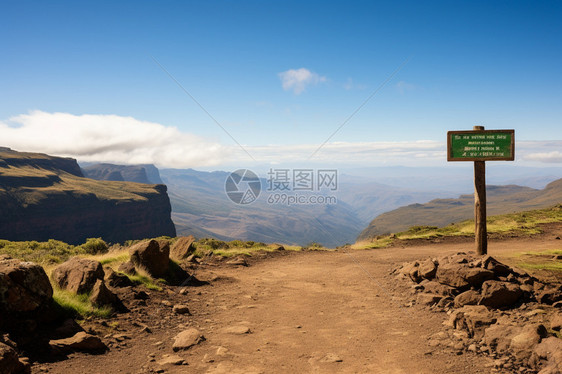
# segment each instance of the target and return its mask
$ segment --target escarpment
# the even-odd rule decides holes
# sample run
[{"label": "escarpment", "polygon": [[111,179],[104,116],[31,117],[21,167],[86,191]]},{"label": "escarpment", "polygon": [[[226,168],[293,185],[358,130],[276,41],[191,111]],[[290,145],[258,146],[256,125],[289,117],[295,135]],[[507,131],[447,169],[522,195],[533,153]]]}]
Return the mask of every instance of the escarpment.
[{"label": "escarpment", "polygon": [[154,237],[164,235],[175,236],[175,228],[171,218],[171,208],[166,186],[114,181],[100,181],[84,178],[75,159],[55,157],[42,154],[17,152],[6,148],[0,148],[0,238],[11,240],[31,240],[44,241],[50,239],[56,239],[71,243],[81,243],[91,237],[101,237],[108,242],[122,242],[126,240]]}]

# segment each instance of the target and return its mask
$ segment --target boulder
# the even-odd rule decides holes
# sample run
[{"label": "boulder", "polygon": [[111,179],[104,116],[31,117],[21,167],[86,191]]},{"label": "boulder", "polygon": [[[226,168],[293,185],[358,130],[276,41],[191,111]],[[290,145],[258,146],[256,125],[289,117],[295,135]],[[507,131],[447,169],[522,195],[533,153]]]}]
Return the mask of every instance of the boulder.
[{"label": "boulder", "polygon": [[562,313],[558,312],[556,312],[551,316],[550,321],[550,326],[552,330],[560,331],[562,327]]},{"label": "boulder", "polygon": [[178,238],[176,242],[171,246],[170,251],[170,257],[178,261],[182,261],[191,255],[195,250],[194,241],[195,243],[195,239],[192,235],[186,236],[188,237],[183,236]]},{"label": "boulder", "polygon": [[482,284],[484,282],[494,277],[494,273],[489,270],[475,267],[471,268],[465,265],[457,263],[450,263],[439,266],[436,273],[437,282],[457,288],[460,290],[466,290],[471,287],[479,288]]},{"label": "boulder", "polygon": [[75,351],[94,353],[102,353],[107,350],[107,346],[102,342],[100,338],[82,331],[69,338],[55,340],[51,340],[49,344],[54,352],[65,354]]},{"label": "boulder", "polygon": [[32,262],[25,262],[5,256],[0,261],[0,311],[16,314],[18,313],[35,311],[42,307],[50,304],[52,299],[53,291],[47,275],[42,267]]},{"label": "boulder", "polygon": [[506,277],[513,273],[510,267],[498,261],[491,256],[487,255],[482,260],[482,267],[488,270],[493,271],[496,277]]},{"label": "boulder", "polygon": [[119,288],[133,286],[133,282],[129,278],[129,277],[124,274],[116,272],[110,267],[104,267],[105,275],[105,281],[109,286]]},{"label": "boulder", "polygon": [[437,266],[431,259],[427,259],[420,264],[418,269],[418,273],[421,278],[424,278],[430,280],[434,278],[436,274],[437,270]]},{"label": "boulder", "polygon": [[468,290],[456,296],[454,300],[454,306],[455,308],[459,308],[465,305],[477,305],[481,297],[481,296],[477,291],[473,290]]},{"label": "boulder", "polygon": [[98,279],[104,279],[104,272],[101,264],[97,261],[87,259],[78,257],[73,257],[55,268],[52,273],[52,279],[61,289],[65,289],[78,294],[89,293]]},{"label": "boulder", "polygon": [[536,298],[539,303],[551,305],[557,302],[562,300],[562,292],[557,288],[546,288],[547,287],[544,288],[538,292],[536,292]]},{"label": "boulder", "polygon": [[159,241],[155,240],[148,240],[131,246],[129,250],[131,261],[136,268],[144,268],[152,277],[161,277],[165,275],[169,267],[169,257],[170,249],[169,242],[164,240]]},{"label": "boulder", "polygon": [[479,340],[484,335],[484,331],[488,325],[489,326],[497,321],[493,313],[489,311],[487,307],[482,305],[468,305],[456,310],[450,315],[447,325],[456,329],[465,331],[476,340]]},{"label": "boulder", "polygon": [[64,321],[60,326],[55,329],[51,337],[56,339],[72,337],[79,332],[84,331],[82,327],[73,319],[69,318]]},{"label": "boulder", "polygon": [[482,288],[482,296],[479,302],[479,304],[495,308],[508,307],[514,305],[520,298],[523,294],[523,292],[517,284],[492,280],[490,280],[483,283]]},{"label": "boulder", "polygon": [[423,305],[435,305],[444,297],[441,295],[426,293],[419,293],[417,297],[417,303]]},{"label": "boulder", "polygon": [[95,284],[90,295],[89,299],[91,303],[97,306],[105,306],[107,305],[114,306],[118,304],[118,297],[112,292],[108,289],[103,280],[98,279]]},{"label": "boulder", "polygon": [[508,325],[504,325],[497,323],[499,324],[494,324],[485,329],[483,339],[485,344],[493,350],[499,353],[503,353],[507,351],[510,346],[513,337],[518,334],[521,330],[521,328],[514,326]]},{"label": "boulder", "polygon": [[174,337],[174,342],[171,348],[176,352],[182,350],[187,350],[193,346],[198,344],[205,340],[205,338],[200,331],[194,328],[189,328],[181,332]]},{"label": "boulder", "polygon": [[15,350],[11,347],[5,344],[0,343],[0,373],[11,374],[30,373],[30,367],[19,360],[19,358]]},{"label": "boulder", "polygon": [[122,272],[123,273],[131,275],[135,275],[136,273],[135,267],[133,263],[130,261],[128,261],[123,263],[118,267],[118,271]]},{"label": "boulder", "polygon": [[554,337],[549,337],[541,340],[540,344],[536,345],[529,360],[530,366],[537,370],[540,368],[539,374],[549,374],[562,373],[562,339]]},{"label": "boulder", "polygon": [[455,288],[444,284],[439,283],[435,281],[425,281],[421,283],[421,284],[426,292],[440,295],[445,296],[454,296],[457,292]]},{"label": "boulder", "polygon": [[510,343],[510,347],[513,351],[516,357],[520,360],[525,360],[529,359],[533,350],[536,345],[540,343],[542,338],[545,338],[548,334],[546,329],[543,325],[539,324],[531,324],[523,326],[517,334],[513,336]]}]

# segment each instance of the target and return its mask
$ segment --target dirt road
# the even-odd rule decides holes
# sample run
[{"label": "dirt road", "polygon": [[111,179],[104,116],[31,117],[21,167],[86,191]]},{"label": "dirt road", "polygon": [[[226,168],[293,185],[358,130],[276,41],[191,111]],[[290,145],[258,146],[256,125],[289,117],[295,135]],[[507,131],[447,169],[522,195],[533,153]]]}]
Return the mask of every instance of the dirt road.
[{"label": "dirt road", "polygon": [[[211,285],[190,289],[186,296],[171,290],[152,293],[147,309],[119,317],[112,330],[99,326],[96,330],[109,341],[117,333],[126,333],[129,337],[114,346],[109,353],[99,356],[76,354],[68,360],[52,364],[35,365],[33,372],[47,370],[51,373],[143,373],[147,372],[194,373],[489,373],[489,359],[469,353],[458,355],[427,346],[427,336],[442,329],[441,323],[447,316],[443,313],[433,313],[418,306],[404,307],[410,299],[409,285],[389,274],[396,265],[405,261],[470,250],[473,245],[458,243],[363,251],[289,253],[258,261],[247,267],[207,266],[196,271],[199,278],[211,281]],[[490,244],[489,253],[509,263],[509,253],[533,250],[562,249],[562,243],[552,238],[538,240],[508,240]],[[171,348],[175,334],[190,326],[197,327],[207,340],[186,351],[175,353],[186,361],[183,365],[161,365],[157,362],[167,355],[174,354]],[[173,314],[170,305],[179,302],[188,304],[193,316],[181,316]],[[139,332],[137,321],[151,326],[152,333]]]}]

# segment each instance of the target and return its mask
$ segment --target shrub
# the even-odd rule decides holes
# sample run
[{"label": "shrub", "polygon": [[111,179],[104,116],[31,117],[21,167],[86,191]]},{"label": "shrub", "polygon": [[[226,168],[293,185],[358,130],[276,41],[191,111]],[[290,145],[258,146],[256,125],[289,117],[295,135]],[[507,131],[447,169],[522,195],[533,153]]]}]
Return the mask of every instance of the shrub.
[{"label": "shrub", "polygon": [[101,238],[88,238],[86,242],[81,246],[84,250],[85,252],[89,254],[93,254],[104,253],[108,251],[108,246],[106,242]]}]

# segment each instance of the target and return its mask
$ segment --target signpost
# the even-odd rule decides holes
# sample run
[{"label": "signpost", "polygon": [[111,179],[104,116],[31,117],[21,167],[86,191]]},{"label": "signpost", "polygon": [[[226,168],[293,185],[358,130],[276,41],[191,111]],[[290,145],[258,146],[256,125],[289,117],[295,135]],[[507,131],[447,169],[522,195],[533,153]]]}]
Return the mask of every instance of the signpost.
[{"label": "signpost", "polygon": [[475,236],[476,250],[477,254],[482,255],[487,253],[486,199],[485,174],[485,161],[499,160],[508,161],[514,161],[514,130],[484,130],[484,126],[474,126],[473,131],[449,131],[447,134],[447,161],[474,161],[475,210]]}]

